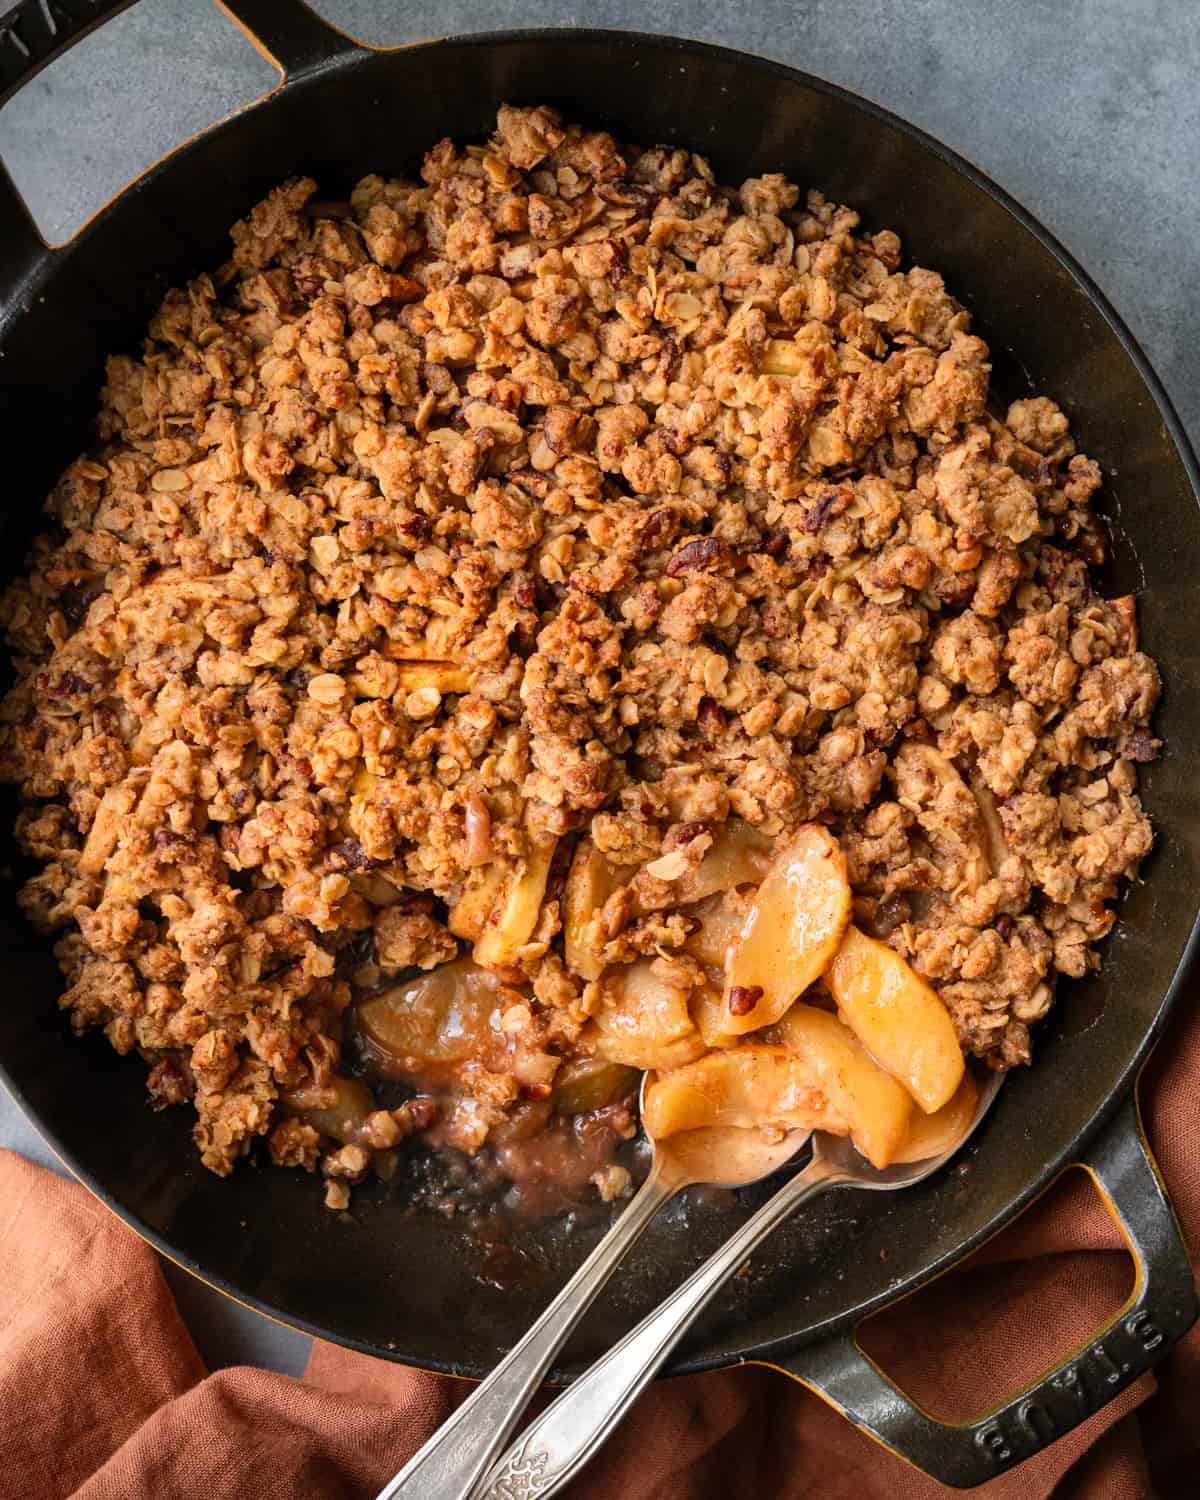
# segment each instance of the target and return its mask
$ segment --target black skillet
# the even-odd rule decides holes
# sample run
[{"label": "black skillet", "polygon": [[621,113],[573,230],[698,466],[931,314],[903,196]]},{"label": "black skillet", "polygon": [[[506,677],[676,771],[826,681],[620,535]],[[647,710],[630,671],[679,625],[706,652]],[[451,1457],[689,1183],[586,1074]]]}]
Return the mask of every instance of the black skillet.
[{"label": "black skillet", "polygon": [[[978,1484],[1040,1449],[1133,1381],[1191,1325],[1197,1311],[1187,1256],[1138,1123],[1133,1086],[1174,999],[1194,940],[1200,847],[1192,749],[1200,717],[1192,588],[1200,572],[1200,475],[1168,399],[1124,325],[1078,266],[1021,208],[949,150],[878,108],[798,71],[711,46],[629,33],[534,31],[470,37],[387,51],[359,48],[293,0],[225,0],[227,8],[284,75],[272,94],[189,142],[148,171],[62,248],[47,249],[0,171],[0,409],[5,429],[5,550],[15,570],[55,474],[85,445],[105,352],[134,348],[162,291],[225,257],[228,226],[279,180],[308,171],[332,198],[367,171],[413,174],[424,149],[441,136],[482,139],[500,101],[546,102],[630,141],[684,143],[710,156],[721,180],[777,169],[860,208],[869,226],[896,228],[910,257],[942,271],[992,345],[1000,392],[1009,398],[1032,388],[1055,396],[1109,476],[1106,501],[1117,543],[1112,588],[1138,592],[1145,646],[1161,664],[1169,687],[1157,725],[1169,748],[1143,780],[1159,846],[1127,899],[1100,978],[1068,987],[1039,1039],[1037,1066],[1013,1077],[962,1169],[882,1202],[831,1194],[775,1236],[758,1275],[728,1291],[685,1346],[678,1372],[754,1360],[800,1378],[899,1453],[950,1485]],[[481,1250],[449,1221],[410,1209],[396,1186],[358,1191],[351,1215],[324,1212],[311,1178],[247,1165],[226,1182],[198,1169],[184,1112],[149,1113],[140,1063],[119,1059],[100,1038],[72,1041],[54,1004],[61,985],[51,956],[15,914],[10,881],[0,905],[11,997],[0,1009],[0,1057],[8,1086],[66,1163],[97,1195],[164,1253],[232,1296],[313,1334],[383,1357],[453,1374],[480,1375],[510,1346],[600,1232],[533,1223],[516,1246],[526,1275],[502,1289],[489,1280]],[[853,1331],[863,1317],[945,1270],[1006,1223],[1072,1163],[1089,1170],[1129,1240],[1139,1268],[1130,1301],[1096,1338],[1004,1406],[969,1423],[942,1424],[917,1408],[857,1349]],[[744,1214],[746,1206],[658,1224],[572,1343],[561,1377],[579,1370],[699,1262]],[[26,0],[0,20],[0,100],[119,3]]]}]

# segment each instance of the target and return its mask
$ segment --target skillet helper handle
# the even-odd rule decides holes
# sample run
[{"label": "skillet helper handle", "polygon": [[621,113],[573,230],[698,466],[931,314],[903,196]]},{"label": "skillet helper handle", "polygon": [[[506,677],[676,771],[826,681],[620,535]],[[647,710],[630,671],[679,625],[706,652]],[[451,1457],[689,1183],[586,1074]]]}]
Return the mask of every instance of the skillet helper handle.
[{"label": "skillet helper handle", "polygon": [[[0,107],[51,62],[92,31],[131,6],[135,0],[19,0],[5,8],[0,0]],[[287,78],[318,71],[362,50],[358,43],[318,16],[303,0],[217,0],[218,5]],[[0,162],[0,323],[21,307],[38,275],[54,254],[39,233],[15,184]]]},{"label": "skillet helper handle", "polygon": [[0,10],[0,106],[53,60],[90,32],[131,5],[132,0],[24,0]]},{"label": "skillet helper handle", "polygon": [[[22,0],[0,10],[0,108],[45,67],[99,25],[129,7],[131,0],[56,0]],[[38,232],[21,196],[5,168],[0,163],[0,325],[23,306],[39,270],[53,254]]]},{"label": "skillet helper handle", "polygon": [[290,79],[320,70],[364,49],[355,41],[322,18],[301,0],[215,0],[218,5],[245,33],[258,49],[279,67],[285,78]]},{"label": "skillet helper handle", "polygon": [[[132,5],[135,0],[20,0],[0,11],[0,106],[73,44]],[[217,0],[218,5],[288,77],[325,65],[342,56],[362,50],[359,44],[315,13],[303,0]]]},{"label": "skillet helper handle", "polygon": [[[0,108],[45,67],[99,25],[129,7],[131,0],[56,0],[21,0],[0,10]],[[20,309],[31,293],[37,272],[52,256],[7,170],[0,163],[0,324]]]},{"label": "skillet helper handle", "polygon": [[0,162],[0,331],[9,319],[24,310],[29,301],[38,270],[53,254],[40,236],[20,194],[4,166]]},{"label": "skillet helper handle", "polygon": [[386,1500],[469,1500],[550,1368],[555,1357],[601,1289],[656,1213],[686,1183],[657,1170],[649,1176],[623,1213],[525,1336],[375,1498]]},{"label": "skillet helper handle", "polygon": [[1089,1172],[1125,1237],[1136,1262],[1136,1282],[1129,1301],[1096,1336],[1010,1400],[974,1420],[962,1423],[940,1422],[917,1406],[859,1348],[852,1331],[796,1352],[777,1366],[812,1388],[852,1421],[902,1458],[944,1484],[960,1488],[977,1486],[1031,1457],[1080,1424],[1161,1359],[1194,1322],[1198,1311],[1192,1269],[1170,1203],[1142,1133],[1135,1102],[1131,1097],[1079,1163]]}]

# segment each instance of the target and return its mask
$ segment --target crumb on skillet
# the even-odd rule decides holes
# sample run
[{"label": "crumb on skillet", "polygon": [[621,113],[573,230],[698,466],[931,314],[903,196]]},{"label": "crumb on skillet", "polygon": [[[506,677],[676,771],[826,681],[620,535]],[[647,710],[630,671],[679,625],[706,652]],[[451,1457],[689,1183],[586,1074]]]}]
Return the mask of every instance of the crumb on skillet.
[{"label": "crumb on skillet", "polygon": [[[20,898],[30,921],[54,938],[72,1021],[145,1058],[154,1102],[193,1105],[203,1164],[225,1174],[260,1136],[280,1163],[325,1171],[331,1207],[401,1140],[438,1119],[428,1102],[367,1114],[344,1140],[279,1105],[303,1096],[336,1110],[353,945],[374,976],[441,965],[459,950],[443,918],[475,880],[585,832],[610,861],[643,866],[640,917],[619,899],[605,907],[604,961],[654,955],[680,987],[698,982],[667,873],[732,818],[774,837],[811,818],[827,822],[848,854],[857,920],[896,946],[939,991],[966,1051],[1004,1069],[1030,1060],[1030,1027],[1050,1006],[1054,977],[1094,969],[1118,889],[1152,843],[1136,792],[1136,766],[1158,753],[1148,724],[1160,684],[1139,646],[1132,599],[1101,599],[1089,579],[1106,537],[1089,504],[1102,479],[1047,398],[990,407],[988,351],[936,272],[903,265],[896,234],[861,232],[857,213],[771,174],[722,188],[703,159],[680,149],[635,150],[539,109],[504,108],[487,146],[435,145],[417,183],[368,176],[332,211],[306,177],[283,184],[234,228],[232,260],[165,297],[140,354],[109,359],[94,450],[68,467],[46,504],[51,524],[0,607],[18,678],[2,707],[0,773],[21,791],[20,840],[40,866]],[[553,879],[533,930],[505,976],[510,1065],[467,1060],[443,1138],[472,1150],[549,1083],[577,1043],[595,996],[565,962]],[[963,829],[983,806],[1003,852],[982,884],[963,878]],[[950,785],[896,753],[912,742],[936,748],[967,780]],[[627,1191],[625,1169],[598,1165],[601,1193]]]}]

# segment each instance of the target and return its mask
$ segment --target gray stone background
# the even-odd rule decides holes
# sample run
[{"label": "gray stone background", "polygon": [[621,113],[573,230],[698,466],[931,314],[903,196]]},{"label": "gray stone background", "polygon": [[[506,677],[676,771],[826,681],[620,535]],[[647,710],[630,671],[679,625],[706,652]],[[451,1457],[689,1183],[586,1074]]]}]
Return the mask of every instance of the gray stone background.
[{"label": "gray stone background", "polygon": [[[1141,340],[1194,438],[1200,441],[1200,314],[1197,309],[1200,172],[1200,9],[1195,0],[798,0],[659,1],[653,8],[627,0],[591,0],[587,6],[514,0],[442,0],[436,10],[393,0],[319,0],[313,7],[364,41],[385,45],[451,33],[530,25],[588,25],[660,31],[728,44],[804,68],[881,103],[923,127],[987,171],[1065,242],[1103,287]],[[48,239],[61,240],[140,171],[184,138],[270,89],[277,75],[210,0],[142,0],[40,75],[0,112],[0,152]],[[213,1366],[246,1361],[293,1373],[302,1370],[309,1341],[229,1302],[170,1266],[167,1272],[200,1348]],[[7,1098],[0,1094],[0,1142],[54,1168],[54,1158]]]}]

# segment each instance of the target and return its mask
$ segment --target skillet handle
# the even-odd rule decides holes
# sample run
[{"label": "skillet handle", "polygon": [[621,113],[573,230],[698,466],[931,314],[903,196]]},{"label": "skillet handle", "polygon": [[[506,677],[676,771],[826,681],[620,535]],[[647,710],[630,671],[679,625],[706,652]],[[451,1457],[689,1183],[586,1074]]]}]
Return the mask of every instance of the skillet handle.
[{"label": "skillet handle", "polygon": [[0,259],[0,333],[4,328],[8,319],[24,309],[29,300],[38,269],[53,255],[38,232],[21,196],[4,166],[0,162],[0,245],[4,246]]},{"label": "skillet handle", "polygon": [[361,45],[316,14],[303,0],[215,0],[218,5],[245,33],[254,45],[290,79],[323,69],[348,56],[364,50]]},{"label": "skillet handle", "polygon": [[1195,1321],[1198,1310],[1192,1270],[1170,1203],[1142,1132],[1135,1101],[1130,1098],[1079,1163],[1089,1172],[1125,1237],[1137,1264],[1135,1287],[1127,1303],[1097,1336],[1010,1400],[974,1420],[962,1423],[941,1422],[917,1406],[859,1348],[852,1331],[796,1352],[776,1367],[807,1385],[890,1450],[944,1484],[963,1489],[979,1485],[1032,1456],[1081,1423],[1162,1358]]},{"label": "skillet handle", "polygon": [[[56,0],[52,5],[43,0],[20,0],[0,11],[0,108],[52,61],[101,24],[129,7],[134,0]],[[39,270],[53,254],[38,232],[22,198],[6,169],[0,164],[0,283],[0,326],[26,301]]]},{"label": "skillet handle", "polygon": [[[0,106],[47,65],[92,31],[132,5],[135,0],[20,0],[0,11]],[[290,77],[361,49],[359,44],[325,21],[300,0],[217,0],[218,5],[245,31],[252,41]]]},{"label": "skillet handle", "polygon": [[90,32],[131,5],[134,0],[56,0],[52,5],[40,0],[21,0],[0,12],[0,106],[54,59]]},{"label": "skillet handle", "polygon": [[[83,37],[133,4],[134,0],[30,0],[19,0],[0,12],[0,106],[46,66]],[[300,0],[217,0],[218,5],[288,77],[329,63],[336,58],[362,49],[358,43],[325,21]]]},{"label": "skillet handle", "polygon": [[[0,11],[0,107],[53,60],[100,25],[130,7],[135,0],[20,0]],[[320,70],[362,50],[361,45],[326,22],[300,0],[217,0],[217,4],[287,78]],[[23,303],[23,295],[54,251],[43,240],[9,174],[0,162],[0,323]]]}]

